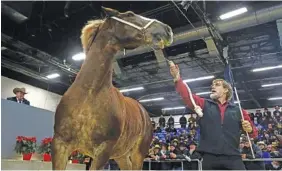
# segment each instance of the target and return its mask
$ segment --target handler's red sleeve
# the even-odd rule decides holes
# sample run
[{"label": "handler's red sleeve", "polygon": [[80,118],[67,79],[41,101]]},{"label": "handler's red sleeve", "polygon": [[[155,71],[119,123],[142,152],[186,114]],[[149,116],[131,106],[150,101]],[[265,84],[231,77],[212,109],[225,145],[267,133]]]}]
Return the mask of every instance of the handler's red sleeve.
[{"label": "handler's red sleeve", "polygon": [[258,136],[258,132],[256,127],[252,121],[251,120],[247,111],[243,109],[242,108],[243,117],[244,115],[244,120],[245,120],[249,121],[252,127],[252,133],[249,133],[250,137],[252,138],[256,138]]},{"label": "handler's red sleeve", "polygon": [[[175,84],[176,90],[181,96],[185,103],[190,109],[194,110],[194,107],[191,101],[189,93],[185,84],[187,84],[181,79],[179,79]],[[204,104],[204,99],[196,95],[192,94],[194,100],[196,105],[200,106],[203,110]]]}]

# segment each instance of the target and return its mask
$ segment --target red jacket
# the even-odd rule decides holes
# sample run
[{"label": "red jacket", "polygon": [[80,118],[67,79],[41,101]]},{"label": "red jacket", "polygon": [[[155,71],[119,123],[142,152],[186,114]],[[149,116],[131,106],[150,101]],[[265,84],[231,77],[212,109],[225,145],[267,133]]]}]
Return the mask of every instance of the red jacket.
[{"label": "red jacket", "polygon": [[[186,87],[185,84],[181,78],[180,80],[175,83],[176,90],[181,96],[185,103],[190,109],[194,109],[194,108],[191,101],[190,97],[189,92]],[[242,109],[243,114],[244,118],[244,120],[246,120],[250,122],[252,127],[252,134],[248,134],[250,135],[250,137],[254,138],[258,136],[258,132],[256,127],[254,125],[250,118],[248,113],[246,110]],[[196,104],[196,105],[200,106],[203,110],[205,100],[204,99],[194,94],[192,94],[193,97]],[[218,104],[219,108],[221,112],[221,119],[223,122],[224,114],[225,110],[227,106],[227,103],[223,103],[225,104]]]}]

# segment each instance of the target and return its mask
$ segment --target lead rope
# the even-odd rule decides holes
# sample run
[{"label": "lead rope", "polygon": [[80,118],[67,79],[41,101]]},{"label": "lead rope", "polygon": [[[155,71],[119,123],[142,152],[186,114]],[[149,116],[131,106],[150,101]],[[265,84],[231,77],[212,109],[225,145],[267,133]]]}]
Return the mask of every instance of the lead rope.
[{"label": "lead rope", "polygon": [[[198,114],[199,117],[203,117],[203,113],[201,107],[197,105],[196,104],[191,91],[189,87],[188,87],[186,83],[185,84],[185,85],[189,93],[190,98],[193,106],[194,107],[194,111]],[[174,65],[173,61],[169,61],[168,59],[168,62],[170,66],[171,67],[175,67],[175,63]],[[180,76],[180,74],[178,71],[176,78],[174,78],[174,80],[175,82],[177,78],[178,80]]]}]

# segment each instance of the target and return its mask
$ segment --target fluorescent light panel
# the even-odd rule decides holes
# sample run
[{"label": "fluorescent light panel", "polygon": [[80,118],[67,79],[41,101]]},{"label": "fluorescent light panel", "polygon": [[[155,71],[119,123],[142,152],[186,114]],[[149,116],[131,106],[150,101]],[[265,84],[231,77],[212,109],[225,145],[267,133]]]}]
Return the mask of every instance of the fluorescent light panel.
[{"label": "fluorescent light panel", "polygon": [[212,92],[198,92],[200,93],[196,93],[196,95],[201,95],[210,94]]},{"label": "fluorescent light panel", "polygon": [[244,13],[248,11],[246,7],[242,7],[244,8],[239,8],[239,9],[232,11],[229,12],[222,15],[220,15],[220,19],[223,20],[236,16]]},{"label": "fluorescent light panel", "polygon": [[263,84],[262,87],[269,87],[274,86],[278,86],[282,85],[282,83],[274,83],[270,84]]},{"label": "fluorescent light panel", "polygon": [[268,98],[268,100],[282,100],[282,97],[271,97],[273,98]]},{"label": "fluorescent light panel", "polygon": [[84,60],[86,56],[84,53],[79,53],[73,56],[72,57],[73,60],[77,61]]},{"label": "fluorescent light panel", "polygon": [[183,106],[179,106],[179,107],[165,108],[161,109],[164,110],[174,110],[181,109],[185,109],[185,107]]},{"label": "fluorescent light panel", "polygon": [[165,99],[162,97],[158,98],[148,99],[141,100],[138,102],[145,102],[156,101],[160,101]]},{"label": "fluorescent light panel", "polygon": [[56,78],[60,76],[58,73],[53,73],[55,74],[50,74],[46,76],[48,79],[52,79]]},{"label": "fluorescent light panel", "polygon": [[276,66],[271,66],[267,67],[257,68],[252,70],[253,72],[257,72],[269,70],[275,69],[282,68],[282,65],[278,65]]},{"label": "fluorescent light panel", "polygon": [[203,76],[205,77],[201,77],[189,79],[184,80],[184,82],[188,82],[186,83],[191,82],[203,80],[210,79],[214,78],[214,76]]},{"label": "fluorescent light panel", "polygon": [[125,89],[119,91],[123,93],[124,92],[136,91],[145,89],[143,88],[145,87],[143,87],[135,87],[137,88]]}]

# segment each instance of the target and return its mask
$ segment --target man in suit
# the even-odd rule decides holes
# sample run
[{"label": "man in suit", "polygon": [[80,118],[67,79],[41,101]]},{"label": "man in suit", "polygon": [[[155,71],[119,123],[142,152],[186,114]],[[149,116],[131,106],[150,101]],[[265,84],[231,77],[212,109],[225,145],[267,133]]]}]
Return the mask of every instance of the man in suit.
[{"label": "man in suit", "polygon": [[26,99],[24,97],[25,93],[26,95],[27,93],[25,88],[14,88],[13,91],[13,93],[17,96],[13,97],[8,97],[7,100],[13,101],[18,103],[27,104],[25,105],[30,105],[30,102]]}]

